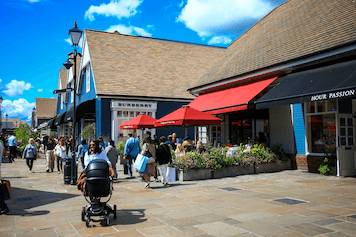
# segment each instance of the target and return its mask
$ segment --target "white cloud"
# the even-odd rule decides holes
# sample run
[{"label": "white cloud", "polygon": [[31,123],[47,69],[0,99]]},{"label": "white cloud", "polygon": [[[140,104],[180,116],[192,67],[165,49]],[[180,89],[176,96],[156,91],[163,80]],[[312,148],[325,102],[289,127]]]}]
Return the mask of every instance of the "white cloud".
[{"label": "white cloud", "polygon": [[40,0],[28,0],[29,3],[36,3],[40,2]]},{"label": "white cloud", "polygon": [[0,83],[2,83],[2,79],[0,77]]},{"label": "white cloud", "polygon": [[233,40],[229,37],[225,36],[215,36],[211,38],[208,42],[208,44],[212,45],[221,44],[227,45],[231,43],[232,41]]},{"label": "white cloud", "polygon": [[223,34],[234,33],[238,31],[240,26],[247,22],[259,19],[272,10],[274,6],[267,1],[261,0],[207,0],[188,0],[177,19],[178,22],[182,22],[188,28],[198,33],[199,36],[204,37],[211,36],[215,34]]},{"label": "white cloud", "polygon": [[131,35],[138,35],[142,36],[151,37],[152,35],[152,34],[148,32],[144,29],[139,27],[131,26],[127,26],[119,24],[120,25],[113,25],[109,27],[106,31],[109,32],[113,32],[117,31],[122,34]]},{"label": "white cloud", "polygon": [[94,15],[96,14],[99,15],[103,15],[107,17],[116,17],[119,19],[124,18],[128,18],[137,14],[137,10],[138,6],[142,3],[143,0],[112,0],[108,3],[103,3],[98,6],[91,5],[87,11],[85,13],[85,18],[91,20],[89,21],[94,21],[95,19]]},{"label": "white cloud", "polygon": [[44,89],[41,88],[37,89],[37,92],[43,92],[43,90]]},{"label": "white cloud", "polygon": [[29,102],[25,99],[24,98],[20,98],[18,99],[13,101],[5,99],[2,104],[2,115],[7,114],[11,118],[15,118],[26,119],[31,118],[32,110],[35,106],[35,102]]},{"label": "white cloud", "polygon": [[22,95],[24,91],[31,89],[32,86],[31,83],[30,83],[23,81],[12,80],[7,84],[6,85],[6,90],[3,91],[6,95],[11,96],[13,96]]}]

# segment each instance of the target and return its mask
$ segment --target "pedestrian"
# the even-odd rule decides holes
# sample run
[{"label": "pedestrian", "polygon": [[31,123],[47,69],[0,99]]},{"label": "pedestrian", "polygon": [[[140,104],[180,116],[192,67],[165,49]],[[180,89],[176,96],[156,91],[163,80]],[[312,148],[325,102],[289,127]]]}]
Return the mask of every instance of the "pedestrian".
[{"label": "pedestrian", "polygon": [[8,139],[9,155],[9,162],[11,163],[15,161],[15,159],[17,151],[17,143],[16,138],[12,132]]},{"label": "pedestrian", "polygon": [[66,147],[64,137],[60,137],[59,140],[59,141],[55,148],[56,161],[58,173],[59,171],[60,173],[63,169],[63,160],[67,157],[66,152]]},{"label": "pedestrian", "polygon": [[[1,179],[0,181],[0,214],[7,214],[9,211],[9,209],[6,203],[5,204],[6,196],[6,191],[4,185],[3,186]],[[1,166],[2,160],[3,162],[5,148],[3,139],[1,139],[0,140],[0,179],[1,177]],[[2,138],[3,138],[3,135],[0,136]]]},{"label": "pedestrian", "polygon": [[164,186],[168,185],[168,183],[166,177],[166,176],[168,165],[172,160],[171,150],[169,146],[169,145],[166,144],[166,138],[163,136],[162,135],[159,139],[160,143],[157,149],[156,154],[156,161],[158,165],[158,170],[161,177],[161,181]]},{"label": "pedestrian", "polygon": [[37,150],[34,139],[32,138],[30,138],[27,145],[26,146],[23,152],[22,158],[26,159],[26,163],[29,169],[29,172],[32,172],[33,164],[34,161],[37,157]]},{"label": "pedestrian", "polygon": [[54,168],[54,162],[55,158],[54,155],[54,150],[56,145],[54,139],[51,137],[49,137],[48,140],[46,147],[46,151],[45,152],[46,156],[47,166],[46,172],[53,172]]},{"label": "pedestrian", "polygon": [[114,173],[114,178],[117,178],[118,176],[116,166],[118,159],[118,153],[113,140],[110,140],[109,143],[109,145],[105,148],[105,152],[112,166]]},{"label": "pedestrian", "polygon": [[103,151],[104,151],[106,147],[106,145],[103,137],[101,136],[98,138],[99,142],[99,146],[102,152]]},{"label": "pedestrian", "polygon": [[98,159],[107,161],[107,162],[111,168],[112,167],[111,163],[106,155],[107,154],[103,151],[101,151],[99,140],[94,140],[90,142],[88,152],[85,153],[84,161],[85,169],[89,163],[93,160],[94,160]]},{"label": "pedestrian", "polygon": [[143,145],[142,149],[141,154],[147,157],[149,157],[148,163],[145,170],[142,175],[143,179],[145,182],[145,188],[150,188],[150,182],[151,176],[155,176],[156,172],[155,164],[156,156],[156,148],[149,134],[145,134],[145,138],[143,140]]},{"label": "pedestrian", "polygon": [[45,155],[46,153],[49,140],[49,136],[48,135],[44,135],[42,139],[42,142]]},{"label": "pedestrian", "polygon": [[129,133],[128,135],[129,137],[125,144],[124,151],[125,162],[124,163],[124,175],[125,173],[125,168],[126,170],[126,174],[128,174],[129,172],[130,177],[133,177],[132,165],[135,161],[137,156],[140,152],[140,143],[138,139],[134,137],[132,133]]},{"label": "pedestrian", "polygon": [[175,157],[178,158],[183,158],[185,155],[185,151],[182,144],[178,143],[175,151]]},{"label": "pedestrian", "polygon": [[83,170],[85,166],[84,165],[84,158],[85,154],[88,150],[89,149],[86,139],[84,139],[80,142],[82,143],[78,146],[78,151],[77,149],[78,155],[78,159],[79,157]]}]

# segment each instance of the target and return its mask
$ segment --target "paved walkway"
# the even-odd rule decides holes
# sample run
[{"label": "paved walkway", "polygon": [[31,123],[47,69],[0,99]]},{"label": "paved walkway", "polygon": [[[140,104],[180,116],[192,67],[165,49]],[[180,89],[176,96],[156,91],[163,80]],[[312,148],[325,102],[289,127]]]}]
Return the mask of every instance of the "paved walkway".
[{"label": "paved walkway", "polygon": [[13,193],[12,198],[8,203],[10,210],[9,215],[0,215],[0,236],[47,236],[118,236],[122,237],[159,236],[167,237],[174,236],[217,236],[221,237],[236,236],[356,236],[356,178],[325,177],[298,171],[287,171],[278,173],[254,175],[204,181],[183,182],[164,189],[160,183],[154,183],[152,189],[146,191],[139,179],[126,179],[122,177],[114,186],[115,190],[110,203],[118,206],[118,219],[109,227],[96,226],[88,229],[81,220],[81,207],[87,203],[75,186],[63,185],[63,175],[56,173],[46,173],[43,158],[35,162],[34,169],[35,173],[28,173],[24,160],[17,160],[12,164],[2,164],[2,175],[11,181]]}]

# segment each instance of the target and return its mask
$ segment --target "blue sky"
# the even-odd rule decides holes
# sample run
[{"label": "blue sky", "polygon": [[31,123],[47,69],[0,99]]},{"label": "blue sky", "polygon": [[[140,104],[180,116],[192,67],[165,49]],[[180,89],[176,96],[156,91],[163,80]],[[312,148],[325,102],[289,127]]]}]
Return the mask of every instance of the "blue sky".
[{"label": "blue sky", "polygon": [[2,106],[3,116],[6,112],[10,117],[28,120],[34,106],[36,97],[47,98],[53,97],[52,91],[57,88],[58,72],[68,53],[72,50],[68,40],[68,29],[73,26],[73,22],[77,20],[80,29],[93,29],[105,31],[118,31],[125,34],[138,35],[189,42],[222,46],[227,46],[260,19],[285,0],[74,0],[0,0],[0,49],[2,53],[0,60],[0,94],[4,99]]}]

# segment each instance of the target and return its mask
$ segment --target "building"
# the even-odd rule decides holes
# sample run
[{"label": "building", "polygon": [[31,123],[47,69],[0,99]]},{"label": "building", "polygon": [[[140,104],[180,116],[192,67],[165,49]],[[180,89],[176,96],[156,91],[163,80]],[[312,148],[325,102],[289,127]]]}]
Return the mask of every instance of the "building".
[{"label": "building", "polygon": [[[77,86],[78,90],[77,109],[78,135],[87,125],[95,123],[96,136],[105,136],[117,141],[121,134],[125,135],[126,131],[120,131],[119,126],[122,122],[134,117],[141,113],[147,114],[155,118],[159,118],[190,102],[194,97],[185,90],[225,54],[225,48],[186,43],[138,36],[130,36],[117,33],[110,33],[91,30],[85,30],[83,37],[82,56],[80,62],[80,71]],[[60,129],[59,133],[63,135],[69,134],[66,129],[66,122],[71,121],[73,98],[73,93],[58,95],[56,124]],[[61,69],[59,79],[59,89],[71,87],[73,73],[71,69],[66,73]],[[158,136],[167,135],[173,131],[178,131],[178,136],[183,137],[184,129],[176,128],[163,128],[151,131]]]},{"label": "building", "polygon": [[336,173],[343,176],[356,175],[356,148],[355,144],[356,122],[356,4],[352,1],[329,0],[324,2],[305,0],[290,0],[267,15],[227,48],[225,57],[216,64],[189,89],[190,93],[197,96],[190,104],[191,107],[217,115],[223,119],[223,125],[199,131],[202,137],[206,130],[213,138],[225,143],[237,144],[256,141],[259,134],[265,136],[269,145],[281,145],[287,153],[295,154],[298,168],[315,172],[326,156],[334,160]]},{"label": "building", "polygon": [[15,131],[15,129],[19,127],[21,124],[25,124],[26,122],[21,120],[17,118],[7,118],[6,116],[6,118],[2,120],[2,132],[6,134],[9,134]]},{"label": "building", "polygon": [[55,117],[56,113],[57,99],[45,98],[36,98],[36,105],[32,113],[32,123],[33,128],[38,130],[40,131],[42,135],[46,134],[51,136],[54,132],[51,133],[51,127],[54,116]]}]

